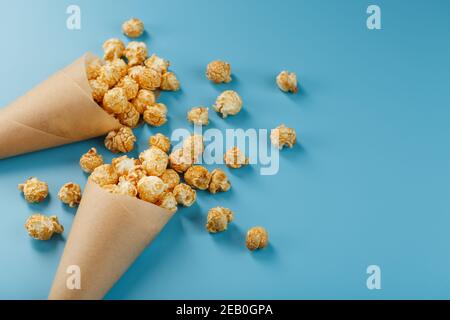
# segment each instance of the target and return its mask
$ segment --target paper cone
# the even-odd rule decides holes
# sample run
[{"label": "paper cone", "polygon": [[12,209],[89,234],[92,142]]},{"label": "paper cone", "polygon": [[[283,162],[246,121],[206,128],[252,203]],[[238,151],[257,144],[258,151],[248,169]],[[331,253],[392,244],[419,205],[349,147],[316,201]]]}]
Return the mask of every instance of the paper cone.
[{"label": "paper cone", "polygon": [[[110,194],[92,182],[88,181],[65,248],[48,299],[57,300],[75,299],[80,300],[101,299],[117,281],[133,262],[157,235],[173,215],[167,210],[133,197]],[[67,272],[69,266],[78,266],[80,271],[81,289],[69,289],[66,284],[67,280],[70,276]]]},{"label": "paper cone", "polygon": [[111,115],[107,113],[93,100],[86,72],[86,63],[93,58],[92,54],[87,53],[66,68],[58,72],[17,100],[5,108],[0,110],[0,159],[34,151],[88,139],[103,135],[120,127],[120,123]]}]

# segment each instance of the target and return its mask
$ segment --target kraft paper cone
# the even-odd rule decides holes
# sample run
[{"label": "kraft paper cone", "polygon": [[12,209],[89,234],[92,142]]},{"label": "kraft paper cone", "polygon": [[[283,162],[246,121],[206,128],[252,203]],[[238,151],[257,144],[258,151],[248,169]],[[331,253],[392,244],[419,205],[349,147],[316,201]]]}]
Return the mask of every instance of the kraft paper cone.
[{"label": "kraft paper cone", "polygon": [[[50,300],[92,300],[102,299],[105,295],[140,254],[158,234],[173,215],[167,210],[133,197],[110,194],[89,180],[87,184],[59,265],[49,296]],[[70,276],[67,272],[69,266],[76,266],[80,268],[81,290],[69,289],[66,284]]]},{"label": "kraft paper cone", "polygon": [[34,151],[97,137],[105,134],[120,127],[120,123],[111,115],[107,113],[93,100],[86,72],[86,63],[93,58],[92,54],[87,53],[67,67],[61,70],[17,100],[5,108],[0,110],[0,159]]}]

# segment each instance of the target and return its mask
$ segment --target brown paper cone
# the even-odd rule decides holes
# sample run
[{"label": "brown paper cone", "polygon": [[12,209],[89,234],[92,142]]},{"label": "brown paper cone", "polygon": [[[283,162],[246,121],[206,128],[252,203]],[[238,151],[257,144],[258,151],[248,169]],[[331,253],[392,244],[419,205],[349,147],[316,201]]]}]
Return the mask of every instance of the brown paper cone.
[{"label": "brown paper cone", "polygon": [[[78,300],[93,299],[101,299],[122,275],[145,248],[157,235],[173,215],[169,211],[133,197],[110,194],[92,182],[88,181],[78,210],[49,295],[49,299],[56,300],[74,299]],[[69,289],[66,284],[67,280],[70,276],[67,272],[69,266],[74,265],[80,267],[81,289]]]},{"label": "brown paper cone", "polygon": [[94,55],[87,53],[66,68],[61,70],[14,102],[0,111],[0,159],[25,153],[88,139],[103,135],[120,127],[120,123],[96,104],[92,96],[86,73],[86,64]]}]

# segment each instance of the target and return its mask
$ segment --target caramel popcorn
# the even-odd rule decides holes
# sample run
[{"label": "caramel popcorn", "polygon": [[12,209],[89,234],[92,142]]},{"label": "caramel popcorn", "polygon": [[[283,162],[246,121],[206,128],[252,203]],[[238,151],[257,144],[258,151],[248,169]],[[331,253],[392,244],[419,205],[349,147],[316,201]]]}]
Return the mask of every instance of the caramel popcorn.
[{"label": "caramel popcorn", "polygon": [[184,177],[186,183],[193,187],[198,188],[196,189],[204,190],[208,189],[211,179],[211,175],[207,169],[205,167],[201,166],[192,166],[185,172]]},{"label": "caramel popcorn", "polygon": [[104,60],[109,61],[120,58],[124,56],[125,48],[125,46],[121,40],[112,38],[104,42],[103,46],[104,54]]},{"label": "caramel popcorn", "polygon": [[178,173],[175,170],[171,169],[166,169],[162,175],[160,177],[167,186],[167,190],[170,191],[172,191],[180,182],[180,177]]},{"label": "caramel popcorn", "polygon": [[188,168],[192,166],[193,162],[193,161],[190,157],[183,154],[183,149],[177,149],[172,152],[169,156],[169,161],[170,167],[179,173],[184,173]]},{"label": "caramel popcorn", "polygon": [[140,114],[143,114],[147,107],[155,104],[156,102],[156,97],[154,92],[149,90],[141,89],[138,93],[136,97],[132,102],[136,109]]},{"label": "caramel popcorn", "polygon": [[128,71],[128,66],[123,59],[115,59],[107,63],[109,64],[119,72],[121,77],[123,77],[127,75]]},{"label": "caramel popcorn", "polygon": [[128,180],[124,177],[119,177],[119,182],[116,186],[116,188],[114,188],[113,193],[117,194],[126,195],[133,197],[136,197],[138,192],[136,186],[133,182]]},{"label": "caramel popcorn", "polygon": [[79,163],[83,171],[89,173],[93,172],[93,170],[104,163],[103,158],[99,153],[98,155],[96,148],[91,148],[88,152],[81,156]]},{"label": "caramel popcorn", "polygon": [[126,176],[126,179],[131,182],[135,185],[137,185],[138,181],[142,179],[142,178],[146,176],[146,172],[143,166],[141,165],[135,165],[135,166],[131,168]]},{"label": "caramel popcorn", "polygon": [[189,186],[189,185],[183,183],[179,183],[173,190],[173,193],[176,199],[177,203],[186,207],[190,207],[196,200],[196,191]]},{"label": "caramel popcorn", "polygon": [[115,184],[118,182],[119,177],[117,173],[115,171],[112,165],[108,164],[104,164],[94,169],[94,170],[90,176],[90,178],[92,181],[100,186]]},{"label": "caramel popcorn", "polygon": [[248,230],[246,240],[246,245],[249,250],[254,251],[252,250],[262,249],[268,246],[268,232],[262,227],[255,227]]},{"label": "caramel popcorn", "polygon": [[297,77],[295,73],[291,73],[286,71],[283,71],[277,76],[276,81],[278,86],[282,91],[287,92],[297,93],[298,91]]},{"label": "caramel popcorn", "polygon": [[32,203],[36,203],[44,201],[48,195],[48,186],[46,182],[41,181],[34,177],[31,177],[24,183],[18,185],[19,190],[23,193],[25,198],[27,202]]},{"label": "caramel popcorn", "polygon": [[155,204],[162,208],[164,208],[168,210],[173,213],[174,213],[178,210],[177,205],[177,201],[175,197],[172,192],[168,191],[170,192],[165,192],[161,195],[159,199]]},{"label": "caramel popcorn", "polygon": [[88,80],[95,80],[98,76],[99,78],[101,68],[103,64],[102,60],[101,59],[97,57],[94,57],[87,63],[86,68],[86,72]]},{"label": "caramel popcorn", "polygon": [[48,240],[55,234],[61,234],[64,230],[63,226],[59,223],[58,219],[55,215],[50,217],[39,214],[34,214],[28,218],[25,224],[25,228],[26,228],[29,235],[33,238],[37,240],[44,240],[42,241]]},{"label": "caramel popcorn", "polygon": [[145,68],[144,66],[140,65],[135,65],[137,66],[130,67],[128,70],[128,74],[131,78],[137,82],[138,82],[139,76],[144,72]]},{"label": "caramel popcorn", "polygon": [[207,78],[211,81],[218,84],[219,83],[228,83],[232,80],[231,77],[231,68],[230,64],[222,61],[214,61],[210,63],[209,63],[207,67],[206,74]]},{"label": "caramel popcorn", "polygon": [[166,185],[160,178],[153,176],[144,177],[139,181],[137,186],[140,199],[148,202],[155,203],[157,202],[166,189]]},{"label": "caramel popcorn", "polygon": [[121,124],[132,128],[136,127],[138,124],[140,119],[140,115],[132,103],[128,103],[128,110],[118,115],[118,119]]},{"label": "caramel popcorn", "polygon": [[164,135],[160,133],[158,133],[150,137],[149,142],[149,146],[153,146],[158,148],[167,153],[169,152],[171,146],[170,139]]},{"label": "caramel popcorn", "polygon": [[92,95],[94,100],[98,103],[102,103],[104,97],[107,92],[108,92],[109,88],[108,84],[100,80],[90,80],[89,83],[92,90]]},{"label": "caramel popcorn", "polygon": [[79,185],[75,183],[70,182],[63,185],[59,191],[58,196],[58,197],[63,203],[67,204],[71,207],[77,207],[81,200],[81,189]]},{"label": "caramel popcorn", "polygon": [[206,229],[211,233],[223,232],[223,231],[227,230],[228,224],[233,221],[234,217],[233,213],[230,209],[222,207],[216,207],[209,210],[207,218]]},{"label": "caramel popcorn", "polygon": [[128,44],[126,49],[125,51],[125,55],[128,60],[128,65],[130,66],[134,66],[139,65],[143,63],[147,57],[147,48],[146,43],[133,41]]},{"label": "caramel popcorn", "polygon": [[144,69],[139,69],[139,72],[136,77],[137,77],[137,81],[139,84],[140,88],[150,90],[154,90],[160,87],[162,83],[162,78],[160,73],[150,68],[144,67]]},{"label": "caramel popcorn", "polygon": [[145,66],[154,70],[155,70],[161,74],[166,73],[170,65],[170,62],[157,56],[154,53],[152,56],[148,58],[145,62]]},{"label": "caramel popcorn", "polygon": [[283,124],[278,127],[272,130],[271,133],[270,138],[273,146],[281,150],[282,149],[286,146],[290,148],[292,148],[296,142],[296,133],[294,129],[287,127]]},{"label": "caramel popcorn", "polygon": [[173,72],[167,72],[163,74],[162,75],[160,81],[160,88],[161,90],[170,91],[177,91],[180,89],[180,85],[179,81]]},{"label": "caramel popcorn", "polygon": [[226,165],[231,168],[235,169],[240,168],[243,166],[247,165],[249,161],[239,148],[235,147],[231,148],[233,149],[228,150],[224,156],[224,160]]},{"label": "caramel popcorn", "polygon": [[126,94],[124,90],[124,89],[116,87],[108,91],[105,95],[103,99],[103,107],[109,112],[117,114],[120,114],[126,111],[129,107],[129,106]]},{"label": "caramel popcorn", "polygon": [[121,70],[119,69],[115,66],[109,63],[104,65],[103,65],[100,70],[100,74],[97,80],[99,80],[107,84],[108,84],[109,88],[111,88],[115,86],[120,79],[121,77]]},{"label": "caramel popcorn", "polygon": [[203,107],[193,107],[188,113],[187,117],[188,121],[196,125],[201,126],[205,126],[209,124],[208,109],[209,108]]},{"label": "caramel popcorn", "polygon": [[208,189],[210,193],[215,194],[218,192],[224,192],[228,191],[231,187],[231,183],[230,183],[226,174],[223,170],[219,169],[214,169],[211,173],[211,178],[210,183]]},{"label": "caramel popcorn", "polygon": [[139,161],[135,159],[129,157],[125,155],[120,157],[113,159],[111,164],[115,171],[119,176],[123,176],[128,175],[131,170],[135,168],[135,166],[139,165]]},{"label": "caramel popcorn", "polygon": [[124,126],[118,130],[109,132],[105,139],[105,147],[113,153],[117,153],[121,152],[126,153],[132,151],[134,148],[134,143],[136,142],[136,138],[133,133],[133,131],[129,128]]},{"label": "caramel popcorn", "polygon": [[167,107],[162,103],[157,103],[150,106],[147,106],[145,110],[144,109],[143,117],[144,121],[150,125],[155,127],[159,127],[163,125],[167,122]]},{"label": "caramel popcorn", "polygon": [[131,38],[137,38],[141,36],[143,34],[144,30],[144,24],[141,20],[136,18],[133,18],[123,23],[122,28],[123,33],[127,36]]},{"label": "caramel popcorn", "polygon": [[216,112],[221,113],[223,118],[225,118],[229,115],[236,115],[241,111],[243,103],[241,98],[236,92],[231,90],[227,90],[220,94],[216,101],[215,105],[213,107]]},{"label": "caramel popcorn", "polygon": [[148,175],[153,176],[161,176],[167,168],[168,162],[168,156],[165,152],[160,149],[156,147],[151,147],[146,150],[139,155],[139,159],[140,159],[142,164]]},{"label": "caramel popcorn", "polygon": [[199,159],[203,153],[204,149],[204,144],[203,135],[194,134],[188,137],[187,137],[183,143],[183,155],[192,159],[193,163],[194,163],[199,160]]},{"label": "caramel popcorn", "polygon": [[119,83],[115,86],[123,89],[128,100],[130,100],[134,99],[137,95],[139,91],[139,84],[130,76],[124,76],[119,82]]}]

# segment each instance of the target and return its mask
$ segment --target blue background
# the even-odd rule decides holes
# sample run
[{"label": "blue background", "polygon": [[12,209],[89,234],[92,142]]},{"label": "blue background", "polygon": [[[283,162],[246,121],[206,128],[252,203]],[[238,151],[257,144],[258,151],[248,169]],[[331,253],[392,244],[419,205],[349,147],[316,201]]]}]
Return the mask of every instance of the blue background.
[{"label": "blue background", "polygon": [[[185,119],[187,110],[194,105],[212,105],[219,92],[229,88],[237,90],[244,99],[244,112],[224,121],[211,111],[211,128],[272,128],[284,122],[298,131],[299,142],[294,149],[282,151],[280,172],[274,176],[261,176],[257,166],[229,172],[233,185],[231,192],[214,196],[200,192],[197,206],[179,211],[159,236],[108,294],[109,299],[289,298],[450,298],[450,152],[449,59],[450,3],[446,1],[355,1],[248,1],[229,0],[163,1],[2,1],[0,37],[2,67],[0,105],[4,106],[86,51],[100,54],[103,41],[111,37],[121,37],[121,23],[133,15],[145,21],[148,34],[144,37],[151,51],[170,60],[184,88],[178,93],[164,93],[161,99],[170,109],[170,122],[158,131],[145,126],[136,130],[140,143],[134,155],[143,150],[152,132],[170,133],[174,128],[189,127]],[[78,166],[79,156],[95,145],[109,162],[111,157],[101,138],[0,161],[0,298],[46,299],[68,233],[49,242],[37,242],[29,238],[22,225],[32,212],[58,215],[68,232],[76,212],[62,205],[56,195],[60,186],[70,180],[84,185],[86,178]],[[236,220],[225,233],[212,236],[203,229],[208,208],[218,205],[228,206],[236,212]],[[16,186],[31,175],[49,182],[51,198],[41,205],[27,205]],[[208,82],[203,75],[206,64],[216,58],[231,62],[234,75],[233,83],[217,86]],[[246,229],[255,225],[263,225],[270,231],[271,246],[265,251],[249,253],[244,246]],[[274,83],[274,77],[284,68],[298,73],[302,91],[297,95],[283,94]],[[66,30],[66,7],[71,4],[79,4],[82,11],[82,31]],[[370,31],[366,28],[367,6],[374,3],[382,8],[382,31]],[[366,267],[373,264],[380,265],[382,272],[382,290],[369,291],[366,286]]]}]

